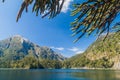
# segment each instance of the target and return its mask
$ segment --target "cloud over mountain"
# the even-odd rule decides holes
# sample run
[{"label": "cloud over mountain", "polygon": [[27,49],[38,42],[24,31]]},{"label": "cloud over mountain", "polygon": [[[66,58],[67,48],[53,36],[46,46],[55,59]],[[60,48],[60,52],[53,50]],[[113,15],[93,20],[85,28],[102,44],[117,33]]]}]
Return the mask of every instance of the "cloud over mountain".
[{"label": "cloud over mountain", "polygon": [[82,53],[85,51],[83,50],[82,50],[76,47],[71,47],[73,48],[69,48],[68,50],[73,52],[77,54]]},{"label": "cloud over mountain", "polygon": [[55,49],[61,51],[65,50],[64,49],[63,47],[55,47],[53,46],[50,48]]}]

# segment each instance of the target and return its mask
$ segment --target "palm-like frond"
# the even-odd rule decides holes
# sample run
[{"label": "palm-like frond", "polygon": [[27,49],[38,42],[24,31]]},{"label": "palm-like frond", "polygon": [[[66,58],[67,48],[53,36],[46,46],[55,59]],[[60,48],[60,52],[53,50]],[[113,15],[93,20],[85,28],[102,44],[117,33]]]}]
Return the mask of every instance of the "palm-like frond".
[{"label": "palm-like frond", "polygon": [[35,12],[36,12],[36,16],[38,16],[38,14],[42,15],[42,18],[48,15],[49,15],[49,18],[53,18],[54,17],[58,14],[59,14],[61,10],[64,3],[64,0],[34,0],[36,1],[30,0],[24,0],[18,13],[17,20],[15,21],[18,21],[21,16],[23,11],[24,11],[25,8],[27,13],[28,10],[27,9],[30,4],[33,3],[34,3],[33,6],[33,7],[32,11]]},{"label": "palm-like frond", "polygon": [[112,29],[116,31],[116,32],[120,32],[120,22],[116,23],[114,27]]},{"label": "palm-like frond", "polygon": [[79,16],[75,19],[75,21],[71,23],[72,27],[71,29],[72,29],[74,33],[73,32],[73,36],[77,34],[81,35],[75,40],[75,42],[79,40],[81,37],[87,33],[89,35],[91,35],[92,32],[96,31],[96,34],[100,35],[101,34],[105,31],[107,30],[107,32],[109,32],[110,26],[110,25],[117,15],[118,14],[120,13],[120,0],[88,0],[88,1],[81,4],[76,4],[72,5],[75,7],[75,10],[73,10],[71,15],[73,16],[77,16],[75,15]]},{"label": "palm-like frond", "polygon": [[[72,27],[73,28],[71,28],[74,33],[73,32],[73,36],[79,34],[79,36],[75,41],[75,42],[77,41],[83,36],[87,33],[89,35],[93,34],[91,33],[95,31],[96,31],[96,34],[100,35],[105,31],[107,31],[109,33],[110,26],[113,21],[115,18],[120,12],[120,0],[89,0],[81,4],[76,4],[72,5],[76,8],[72,11],[72,16],[76,16],[78,17],[74,20],[75,21],[71,23]],[[24,0],[19,11],[17,16],[17,20],[15,21],[18,21],[21,16],[23,11],[26,9],[26,13],[28,10],[28,6],[32,3],[33,3],[33,7],[32,11],[36,13],[36,16],[38,16],[38,14],[42,15],[42,18],[46,17],[44,16],[49,16],[49,18],[53,18],[54,17],[58,14],[59,14],[61,10],[65,0]],[[6,0],[2,0],[3,2]],[[120,27],[120,26],[118,26],[116,27]],[[118,31],[120,31],[119,29]]]}]

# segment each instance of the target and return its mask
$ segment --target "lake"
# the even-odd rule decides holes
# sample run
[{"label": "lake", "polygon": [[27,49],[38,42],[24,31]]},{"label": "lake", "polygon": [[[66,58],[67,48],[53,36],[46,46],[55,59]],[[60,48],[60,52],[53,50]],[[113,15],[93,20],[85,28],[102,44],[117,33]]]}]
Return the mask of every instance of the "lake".
[{"label": "lake", "polygon": [[0,80],[120,80],[120,71],[118,70],[93,70],[77,69],[41,69],[25,70],[17,70],[7,69],[9,70],[5,69],[0,69]]}]

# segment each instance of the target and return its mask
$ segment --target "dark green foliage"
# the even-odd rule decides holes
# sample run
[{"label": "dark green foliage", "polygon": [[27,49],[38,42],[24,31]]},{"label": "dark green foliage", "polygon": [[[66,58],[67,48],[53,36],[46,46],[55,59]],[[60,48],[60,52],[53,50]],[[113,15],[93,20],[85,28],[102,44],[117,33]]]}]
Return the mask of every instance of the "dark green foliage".
[{"label": "dark green foliage", "polygon": [[71,65],[69,60],[65,60],[63,63],[63,68],[71,68]]},{"label": "dark green foliage", "polygon": [[40,63],[39,60],[32,56],[28,56],[20,60],[11,62],[11,68],[24,68],[31,69],[44,68]]},{"label": "dark green foliage", "polygon": [[47,68],[48,69],[49,68],[54,69],[58,69],[62,68],[62,62],[61,61],[51,60],[43,59],[45,60],[40,60],[32,56],[26,56],[26,57],[20,60],[5,61],[3,61],[1,59],[0,64],[0,68],[17,68],[30,69],[40,69]]},{"label": "dark green foliage", "polygon": [[[91,60],[84,56],[84,55],[80,55],[82,56],[79,56],[79,58],[73,59],[71,57],[71,61],[70,59],[66,62],[65,63],[64,67],[67,68],[81,68],[85,67],[90,68],[109,68],[113,67],[114,63],[115,62],[112,62],[107,59],[101,58],[103,59],[95,60]],[[69,64],[69,65],[66,64],[70,63]]]},{"label": "dark green foliage", "polygon": [[95,68],[109,68],[113,67],[114,63],[110,61],[107,59],[106,60],[103,58],[101,59],[88,62],[90,63],[86,65],[88,66],[86,67]]},{"label": "dark green foliage", "polygon": [[58,69],[62,68],[62,62],[60,61],[55,60],[51,60],[43,59],[45,60],[41,60],[40,62],[43,67],[46,68]]},{"label": "dark green foliage", "polygon": [[64,64],[63,67],[68,68],[78,68],[83,67],[91,61],[88,59],[83,55],[77,55],[75,56],[74,56],[70,58],[65,61],[64,60]]},{"label": "dark green foliage", "polygon": [[10,61],[2,61],[0,58],[0,68],[10,68],[11,66]]}]

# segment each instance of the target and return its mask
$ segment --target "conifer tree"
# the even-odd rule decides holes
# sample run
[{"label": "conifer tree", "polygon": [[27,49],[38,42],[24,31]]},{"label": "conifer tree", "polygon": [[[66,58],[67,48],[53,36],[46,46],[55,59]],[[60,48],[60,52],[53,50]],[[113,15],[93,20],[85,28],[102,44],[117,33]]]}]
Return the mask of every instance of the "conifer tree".
[{"label": "conifer tree", "polygon": [[[100,35],[104,32],[107,32],[106,36],[110,32],[110,28],[112,23],[115,19],[120,13],[120,0],[88,0],[81,3],[79,3],[79,1],[75,4],[73,4],[74,8],[75,9],[71,12],[71,16],[73,16],[77,17],[71,24],[72,28],[71,29],[73,32],[73,36],[77,35],[78,33],[79,37],[75,40],[75,42],[79,40],[81,37],[85,35],[85,34],[90,35],[94,32],[99,36]],[[17,17],[16,21],[18,21],[21,16],[23,11],[26,10],[27,13],[28,9],[28,6],[32,3],[33,3],[33,7],[32,11],[36,13],[36,16],[40,15],[38,14],[42,15],[42,18],[49,16],[49,18],[53,18],[57,16],[60,13],[65,1],[66,0],[24,0],[22,4],[18,14]],[[120,31],[120,22],[119,20],[113,28],[118,29],[115,31]],[[3,2],[5,1],[3,0],[2,0]]]}]

